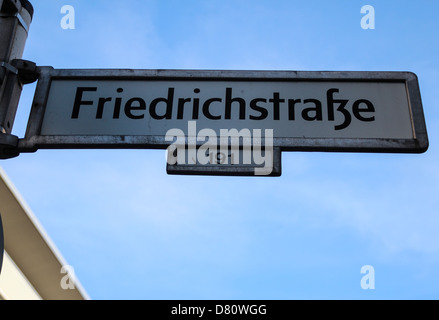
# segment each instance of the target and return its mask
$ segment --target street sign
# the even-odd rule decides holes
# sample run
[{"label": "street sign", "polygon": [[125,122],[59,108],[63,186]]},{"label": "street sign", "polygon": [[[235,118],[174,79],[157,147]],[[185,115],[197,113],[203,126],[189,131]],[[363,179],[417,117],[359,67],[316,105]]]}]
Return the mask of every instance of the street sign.
[{"label": "street sign", "polygon": [[[84,70],[54,69],[50,67],[38,67],[39,78],[25,138],[19,140],[18,148],[20,152],[33,152],[39,149],[68,148],[165,148],[177,143],[188,150],[217,142],[215,151],[234,140],[240,149],[268,143],[278,151],[385,152],[422,153],[428,149],[428,140],[417,77],[411,72],[308,72],[286,71],[219,71],[197,70]],[[185,165],[197,166],[197,158],[191,162],[187,155]],[[178,170],[175,165],[182,164],[178,161],[167,171]],[[204,150],[207,157],[216,157],[212,152]],[[204,155],[195,151],[195,155]]]},{"label": "street sign", "polygon": [[189,121],[196,121],[197,131],[209,127],[220,136],[220,129],[273,129],[274,146],[280,147],[285,151],[308,150],[325,151],[423,152],[429,147],[417,79],[414,74],[401,72],[336,72],[218,71],[148,70],[57,70],[50,67],[41,67],[37,89],[25,138],[18,143],[21,150],[36,150],[40,148],[74,148],[101,147],[105,148],[144,147],[166,148],[170,143],[164,139],[170,129],[187,130]]}]

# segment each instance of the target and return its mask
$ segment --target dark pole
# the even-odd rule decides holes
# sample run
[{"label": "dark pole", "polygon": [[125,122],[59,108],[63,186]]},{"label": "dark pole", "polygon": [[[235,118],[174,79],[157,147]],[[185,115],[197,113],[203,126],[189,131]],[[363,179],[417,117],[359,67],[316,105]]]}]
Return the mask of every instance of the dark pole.
[{"label": "dark pole", "polygon": [[34,11],[31,3],[27,0],[0,0],[0,159],[7,159],[18,155],[14,151],[18,143],[18,137],[11,134],[14,121],[23,85],[27,83],[23,77],[23,73],[27,72],[35,66],[29,62],[21,60],[23,53]]},{"label": "dark pole", "polygon": [[[23,53],[34,11],[31,3],[27,0],[0,0],[0,159],[16,156],[13,150],[16,146],[18,142],[18,138],[11,134],[17,108],[23,85],[27,82],[19,75],[28,68],[28,62],[21,60]],[[4,238],[3,227],[0,214],[0,274],[2,266],[4,251]]]}]

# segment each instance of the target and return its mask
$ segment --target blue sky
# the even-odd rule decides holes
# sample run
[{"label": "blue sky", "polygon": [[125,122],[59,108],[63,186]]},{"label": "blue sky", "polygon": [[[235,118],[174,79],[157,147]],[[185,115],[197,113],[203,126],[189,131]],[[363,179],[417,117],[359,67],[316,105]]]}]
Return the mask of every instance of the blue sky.
[{"label": "blue sky", "polygon": [[[33,2],[35,13],[24,56],[40,65],[58,68],[104,68],[249,70],[412,71],[418,75],[430,143],[430,149],[424,154],[374,154],[283,152],[281,178],[171,176],[166,175],[165,150],[42,150],[0,163],[15,184],[69,264],[92,299],[439,299],[439,260],[438,207],[439,173],[437,85],[439,47],[437,37],[439,4],[434,1],[368,1],[364,0],[302,1],[255,0],[159,1],[46,0]],[[24,88],[13,133],[23,138],[35,86],[31,84]],[[363,30],[360,25],[362,6],[368,4],[375,8],[375,30]],[[68,4],[75,8],[75,30],[61,29],[61,7]],[[363,290],[360,285],[363,265],[373,265],[375,272],[375,290]]]}]

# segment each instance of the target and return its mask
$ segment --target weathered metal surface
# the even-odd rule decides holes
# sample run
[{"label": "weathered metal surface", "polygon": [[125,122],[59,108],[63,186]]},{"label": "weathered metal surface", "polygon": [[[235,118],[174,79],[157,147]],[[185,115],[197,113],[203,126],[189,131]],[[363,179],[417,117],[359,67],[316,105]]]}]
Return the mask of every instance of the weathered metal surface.
[{"label": "weathered metal surface", "polygon": [[283,151],[318,151],[341,152],[390,152],[421,153],[426,151],[428,147],[428,140],[418,82],[415,74],[408,72],[317,72],[295,71],[231,71],[197,70],[95,70],[91,69],[79,70],[57,70],[50,67],[38,67],[39,79],[25,138],[19,140],[19,152],[32,152],[38,149],[69,148],[67,149],[86,148],[166,148],[170,144],[163,135],[115,134],[95,134],[61,135],[41,134],[50,88],[53,81],[61,80],[84,81],[172,81],[178,82],[193,81],[221,81],[234,83],[238,81],[245,82],[317,82],[336,81],[342,83],[384,83],[388,84],[397,83],[404,85],[407,96],[408,108],[405,112],[410,113],[410,134],[403,137],[363,138],[345,136],[341,139],[335,136],[329,137],[284,137],[274,136],[274,147],[278,147]]}]

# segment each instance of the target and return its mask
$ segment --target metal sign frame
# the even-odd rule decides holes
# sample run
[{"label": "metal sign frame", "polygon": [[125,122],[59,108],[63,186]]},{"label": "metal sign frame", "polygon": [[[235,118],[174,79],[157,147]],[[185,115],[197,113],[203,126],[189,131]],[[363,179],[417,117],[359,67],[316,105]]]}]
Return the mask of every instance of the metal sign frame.
[{"label": "metal sign frame", "polygon": [[40,135],[46,105],[52,80],[56,79],[69,80],[165,80],[183,81],[187,80],[210,81],[260,81],[264,82],[277,81],[343,82],[399,82],[405,84],[410,109],[413,132],[413,139],[393,139],[323,138],[274,138],[274,147],[282,151],[304,151],[349,152],[400,153],[424,153],[428,148],[428,139],[417,75],[410,72],[379,72],[357,71],[349,72],[327,71],[226,71],[204,70],[142,70],[120,69],[55,69],[51,67],[37,67],[38,82],[25,137],[18,142],[18,152],[34,152],[40,149],[166,149],[171,142],[166,141],[164,136],[101,135],[95,136],[46,136]]},{"label": "metal sign frame", "polygon": [[257,174],[255,170],[257,168],[262,168],[262,165],[258,165],[250,164],[252,165],[238,164],[208,164],[204,165],[198,164],[169,164],[168,160],[166,168],[167,174],[174,175],[204,175],[227,176],[247,176],[270,177],[280,177],[282,172],[281,159],[282,157],[280,148],[273,148],[272,153],[271,166],[269,172]]}]

